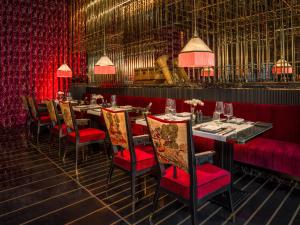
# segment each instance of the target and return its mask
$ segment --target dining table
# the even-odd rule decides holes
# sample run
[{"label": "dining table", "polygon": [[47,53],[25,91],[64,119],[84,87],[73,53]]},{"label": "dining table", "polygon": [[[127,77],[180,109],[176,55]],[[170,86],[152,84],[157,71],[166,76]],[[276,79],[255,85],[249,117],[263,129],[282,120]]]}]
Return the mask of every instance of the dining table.
[{"label": "dining table", "polygon": [[[194,123],[192,127],[192,131],[193,135],[214,140],[214,150],[216,153],[214,156],[214,164],[218,166],[231,172],[233,172],[234,160],[234,144],[244,144],[249,141],[258,136],[266,132],[272,128],[272,124],[258,121],[248,121],[241,118],[224,119],[216,120],[212,120],[212,117],[203,117],[203,120],[198,123]],[[166,114],[156,115],[158,118],[167,120],[176,121],[190,120],[192,118],[190,113],[186,112],[184,113],[170,114]],[[233,185],[232,186],[232,191],[233,203],[234,207],[238,206],[248,195],[247,191],[243,191]],[[140,125],[147,126],[146,120],[143,118],[136,120],[136,123]],[[223,201],[217,201],[220,202],[225,202]]]}]

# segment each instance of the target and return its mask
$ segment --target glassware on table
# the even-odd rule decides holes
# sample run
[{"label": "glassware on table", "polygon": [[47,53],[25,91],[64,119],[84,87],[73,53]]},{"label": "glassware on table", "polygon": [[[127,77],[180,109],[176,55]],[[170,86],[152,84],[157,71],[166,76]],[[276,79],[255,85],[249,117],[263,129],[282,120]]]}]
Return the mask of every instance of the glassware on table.
[{"label": "glassware on table", "polygon": [[233,115],[233,107],[232,103],[224,103],[224,116],[227,117],[227,122]]},{"label": "glassware on table", "polygon": [[215,111],[213,114],[213,120],[216,121],[220,121],[220,113]]},{"label": "glassware on table", "polygon": [[111,95],[111,107],[114,108],[115,108],[117,104],[116,101],[116,95]]},{"label": "glassware on table", "polygon": [[168,114],[170,114],[175,115],[176,113],[176,104],[175,99],[170,99],[169,97],[166,101],[165,113]]},{"label": "glassware on table", "polygon": [[221,117],[221,116],[224,112],[224,105],[222,101],[218,101],[216,102],[215,111],[213,117],[214,118],[215,118],[214,120],[220,121]]}]

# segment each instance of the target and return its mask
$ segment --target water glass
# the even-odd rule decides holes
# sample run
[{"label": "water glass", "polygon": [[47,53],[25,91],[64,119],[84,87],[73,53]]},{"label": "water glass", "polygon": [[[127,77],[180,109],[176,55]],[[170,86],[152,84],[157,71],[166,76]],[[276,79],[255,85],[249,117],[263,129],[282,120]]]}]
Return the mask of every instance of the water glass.
[{"label": "water glass", "polygon": [[166,101],[165,113],[167,114],[169,113],[174,115],[175,113],[176,115],[176,103],[174,99],[169,99],[169,97]]},{"label": "water glass", "polygon": [[222,101],[217,101],[216,103],[215,112],[219,113],[220,115],[224,113],[224,105]]},{"label": "water glass", "polygon": [[116,95],[111,95],[111,107],[114,108],[116,107]]},{"label": "water glass", "polygon": [[233,114],[233,107],[232,103],[225,103],[224,106],[224,114],[227,118],[227,120],[229,120],[231,116],[232,118]]}]

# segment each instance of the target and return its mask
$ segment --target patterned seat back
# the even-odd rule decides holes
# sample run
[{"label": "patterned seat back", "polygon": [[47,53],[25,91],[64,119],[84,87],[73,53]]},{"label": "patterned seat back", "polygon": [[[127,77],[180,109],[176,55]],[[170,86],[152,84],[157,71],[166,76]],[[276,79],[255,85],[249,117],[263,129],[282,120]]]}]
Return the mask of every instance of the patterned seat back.
[{"label": "patterned seat back", "polygon": [[165,164],[170,164],[183,170],[190,173],[192,169],[189,165],[193,165],[191,163],[194,158],[192,156],[194,149],[190,147],[192,146],[191,134],[191,130],[190,125],[188,121],[170,121],[162,120],[156,117],[148,115],[147,117],[147,121],[151,137],[154,147],[158,162],[159,162],[162,174],[163,175],[164,171],[163,169]]},{"label": "patterned seat back", "polygon": [[68,132],[73,131],[77,132],[76,133],[76,136],[78,136],[78,129],[76,124],[75,119],[73,112],[73,111],[69,102],[60,102],[60,106],[64,122],[67,128]]},{"label": "patterned seat back", "polygon": [[28,102],[31,114],[31,115],[33,118],[34,119],[38,120],[39,118],[38,109],[37,111],[36,103],[33,97],[29,96],[28,97]]},{"label": "patterned seat back", "polygon": [[123,156],[123,150],[127,149],[128,150],[129,150],[132,167],[135,164],[136,160],[136,156],[133,144],[132,133],[131,135],[130,125],[127,112],[125,111],[115,111],[107,109],[102,109],[102,111],[105,122],[107,129],[113,148],[113,157],[117,152],[121,151],[121,156]]},{"label": "patterned seat back", "polygon": [[126,112],[124,111],[114,111],[107,109],[102,109],[102,111],[105,122],[111,142],[113,146],[118,146],[123,148],[124,149],[129,149],[128,130],[127,125],[126,120],[127,122],[126,116]]},{"label": "patterned seat back", "polygon": [[51,120],[54,125],[57,124],[58,124],[59,120],[58,117],[55,103],[51,100],[45,100],[45,103],[47,107],[50,117]]}]

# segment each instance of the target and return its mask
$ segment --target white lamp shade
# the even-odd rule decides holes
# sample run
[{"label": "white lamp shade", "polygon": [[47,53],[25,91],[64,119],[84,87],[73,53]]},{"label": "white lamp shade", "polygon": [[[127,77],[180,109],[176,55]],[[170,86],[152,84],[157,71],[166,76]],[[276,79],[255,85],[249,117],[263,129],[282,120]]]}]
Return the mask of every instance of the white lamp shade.
[{"label": "white lamp shade", "polygon": [[192,68],[201,67],[211,67],[215,65],[215,60],[214,53],[212,53],[212,51],[198,36],[194,36],[187,44],[182,50],[178,57],[178,63],[179,67],[194,67]]},{"label": "white lamp shade", "polygon": [[114,65],[110,59],[105,55],[101,57],[95,65],[94,70],[94,74],[116,74],[116,69]]},{"label": "white lamp shade", "polygon": [[280,58],[272,68],[272,73],[275,74],[291,74],[293,73],[293,69],[291,65],[292,64],[289,64],[286,60],[282,58],[281,60]]},{"label": "white lamp shade", "polygon": [[72,76],[72,71],[67,64],[63,64],[58,68],[57,73],[57,77],[67,78],[71,78]]}]

